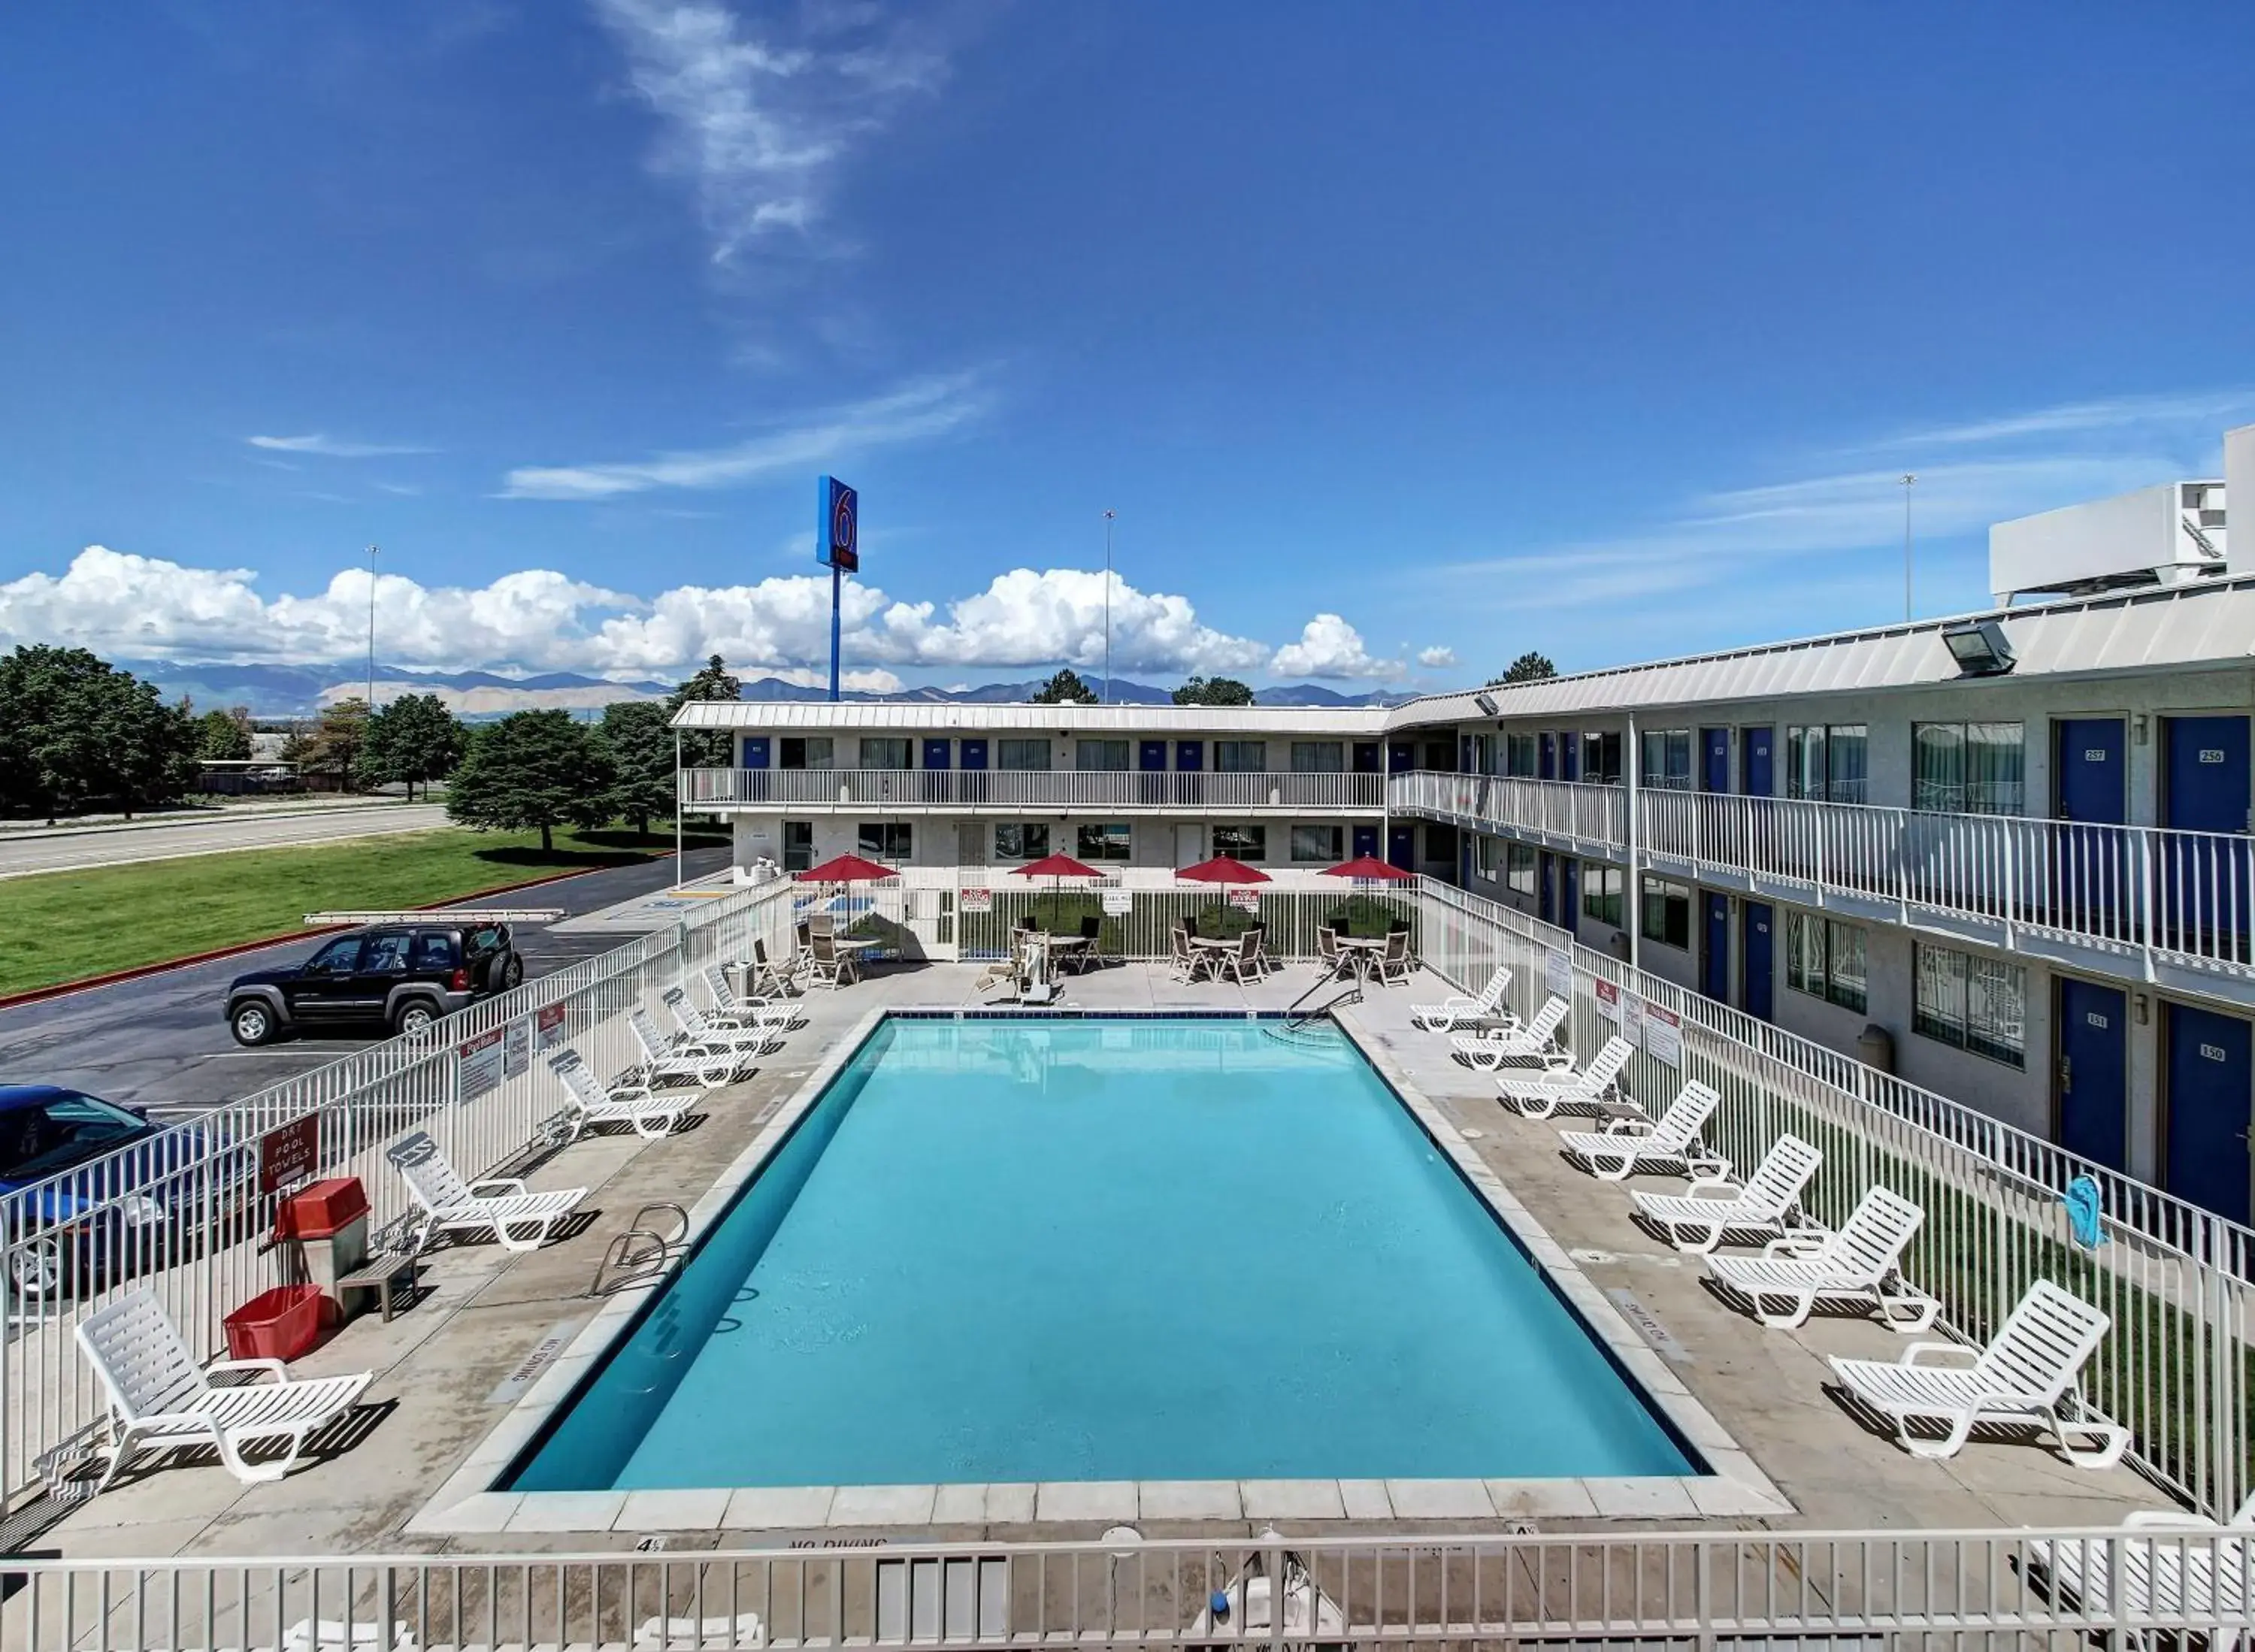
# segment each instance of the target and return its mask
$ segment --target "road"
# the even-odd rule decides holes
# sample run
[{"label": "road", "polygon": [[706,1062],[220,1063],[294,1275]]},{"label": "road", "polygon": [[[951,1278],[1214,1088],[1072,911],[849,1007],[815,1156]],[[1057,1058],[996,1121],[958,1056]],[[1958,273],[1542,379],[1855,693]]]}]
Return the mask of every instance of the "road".
[{"label": "road", "polygon": [[435,829],[447,825],[444,805],[421,804],[334,808],[277,817],[250,813],[128,827],[119,826],[23,836],[0,833],[0,879],[43,872],[184,857],[224,851],[322,843],[353,838]]},{"label": "road", "polygon": [[[200,1110],[242,1097],[366,1045],[383,1034],[373,1027],[364,1036],[287,1040],[250,1051],[235,1046],[221,1019],[223,989],[236,974],[292,961],[309,954],[320,940],[310,938],[0,1011],[0,1082],[46,1081],[79,1088],[121,1103],[149,1106],[162,1114]],[[593,872],[479,904],[559,908],[568,916],[580,915],[663,888],[672,882],[674,861],[670,857]],[[516,931],[529,978],[552,971],[631,939],[621,933],[558,934],[532,925]],[[692,879],[720,870],[729,862],[727,848],[692,850],[685,865]]]}]

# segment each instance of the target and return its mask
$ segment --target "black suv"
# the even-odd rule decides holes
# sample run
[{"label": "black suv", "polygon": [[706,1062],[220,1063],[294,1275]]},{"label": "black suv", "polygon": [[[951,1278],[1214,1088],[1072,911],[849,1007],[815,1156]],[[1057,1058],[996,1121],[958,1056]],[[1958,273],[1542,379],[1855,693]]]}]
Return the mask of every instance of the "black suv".
[{"label": "black suv", "polygon": [[436,921],[427,924],[390,924],[373,926],[330,941],[302,964],[246,974],[230,983],[225,1014],[235,1040],[244,1045],[262,1045],[286,1031],[325,1030],[343,1023],[378,1023],[393,1032],[416,1031],[484,995],[513,988],[523,979],[523,966],[506,924],[449,925]]}]

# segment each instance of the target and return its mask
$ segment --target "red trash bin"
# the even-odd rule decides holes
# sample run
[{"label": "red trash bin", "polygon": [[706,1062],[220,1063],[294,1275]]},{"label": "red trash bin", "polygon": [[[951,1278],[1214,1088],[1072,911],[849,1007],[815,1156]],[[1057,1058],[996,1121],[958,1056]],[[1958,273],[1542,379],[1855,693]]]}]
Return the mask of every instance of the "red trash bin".
[{"label": "red trash bin", "polygon": [[235,1360],[272,1359],[288,1361],[306,1353],[318,1339],[320,1329],[324,1294],[318,1285],[282,1285],[262,1293],[226,1316],[223,1321],[229,1356]]}]

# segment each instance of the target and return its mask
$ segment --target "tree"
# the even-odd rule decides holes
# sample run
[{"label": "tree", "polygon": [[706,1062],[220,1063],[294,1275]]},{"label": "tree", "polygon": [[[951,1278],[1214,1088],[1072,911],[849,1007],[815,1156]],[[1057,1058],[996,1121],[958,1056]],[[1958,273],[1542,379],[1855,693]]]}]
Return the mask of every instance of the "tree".
[{"label": "tree", "polygon": [[1099,697],[1071,668],[1062,668],[1041,688],[1031,696],[1031,702],[1036,704],[1059,704],[1063,703],[1097,704]]},{"label": "tree", "polygon": [[367,721],[364,746],[359,759],[359,773],[369,784],[405,783],[411,801],[417,781],[427,784],[451,774],[461,758],[467,741],[464,727],[437,694],[409,695],[396,699]]},{"label": "tree", "polygon": [[199,758],[211,761],[247,761],[253,756],[250,721],[247,706],[237,706],[226,710],[213,710],[196,721]]},{"label": "tree", "polygon": [[360,777],[362,752],[366,749],[370,719],[367,700],[356,696],[337,699],[323,708],[313,729],[302,744],[298,760],[303,773],[334,776],[341,790],[350,790]]},{"label": "tree", "polygon": [[676,804],[675,742],[664,706],[654,700],[616,701],[604,707],[599,731],[615,770],[612,812],[633,822],[637,835],[647,837],[650,818],[672,811]]},{"label": "tree", "polygon": [[[735,702],[741,699],[741,683],[727,671],[723,657],[714,653],[702,668],[677,687],[664,704],[669,720],[691,700]],[[724,731],[686,731],[683,739],[682,763],[690,767],[727,767],[733,761],[734,736]]]},{"label": "tree", "polygon": [[485,727],[474,735],[450,784],[446,805],[450,819],[481,830],[539,830],[543,854],[553,853],[552,831],[557,826],[597,826],[612,818],[613,775],[608,750],[594,730],[560,709],[518,712]]},{"label": "tree", "polygon": [[1529,650],[1514,659],[1501,677],[1489,679],[1487,686],[1501,685],[1553,678],[1557,674],[1554,664],[1547,657],[1537,651]]},{"label": "tree", "polygon": [[1194,675],[1172,692],[1174,704],[1228,706],[1253,705],[1255,693],[1249,685],[1239,680],[1222,677],[1208,678]]},{"label": "tree", "polygon": [[197,732],[186,704],[165,706],[156,686],[117,669],[84,649],[22,645],[0,662],[0,805],[42,813],[51,821],[66,813],[83,812],[96,799],[114,801],[126,812],[182,797],[194,779]]}]

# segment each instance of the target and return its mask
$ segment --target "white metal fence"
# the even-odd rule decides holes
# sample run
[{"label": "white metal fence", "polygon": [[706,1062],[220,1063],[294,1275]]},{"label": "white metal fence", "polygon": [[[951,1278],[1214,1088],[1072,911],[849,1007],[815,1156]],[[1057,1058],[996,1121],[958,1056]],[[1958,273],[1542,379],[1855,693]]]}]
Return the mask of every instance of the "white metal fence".
[{"label": "white metal fence", "polygon": [[1332,771],[1215,771],[690,769],[681,774],[681,802],[685,808],[858,807],[878,811],[934,808],[972,812],[1015,809],[1154,811],[1184,813],[1349,811],[1374,816],[1385,806],[1385,777],[1380,774]]},{"label": "white metal fence", "polygon": [[517,1648],[732,1648],[1322,1646],[1635,1644],[1688,1648],[1820,1644],[1924,1648],[2069,1648],[2090,1642],[2244,1648],[2255,1541],[2218,1531],[1921,1533],[1691,1532],[1560,1536],[1282,1538],[889,1546],[865,1550],[225,1561],[17,1563],[0,1624],[6,1648],[42,1652],[150,1652],[150,1648],[361,1647],[387,1652]]},{"label": "white metal fence", "polygon": [[[2199,1508],[2222,1517],[2255,1490],[2255,1233],[1984,1114],[1574,943],[1566,932],[1451,887],[1427,882],[1419,947],[1424,965],[1469,989],[1500,963],[1513,967],[1512,1002],[1530,1015],[1549,992],[1554,957],[1570,976],[1570,1045],[1584,1061],[1624,1025],[1641,1044],[1628,1083],[1638,1101],[1655,1113],[1685,1079],[1704,1080],[1724,1098],[1708,1141],[1745,1170],[1788,1130],[1823,1148],[1826,1164],[1805,1199],[1816,1219],[1837,1226],[1867,1187],[1880,1182],[1923,1206],[1928,1217],[1903,1266],[1906,1276],[1942,1300],[1945,1326],[1972,1341],[1986,1339],[2034,1279],[2046,1276],[2103,1307],[2114,1322],[2107,1342],[2085,1374],[2090,1403],[2133,1431],[2137,1461]],[[2094,1252],[2073,1245],[2061,1196],[2078,1175],[2098,1185],[2109,1242]],[[1673,1029],[1643,1016],[1651,1005],[1680,1022],[1681,1058],[1662,1061]]]},{"label": "white metal fence", "polygon": [[[1638,792],[1636,850],[1641,865],[1813,898],[1838,893],[2090,941],[2106,946],[2164,955],[2237,974],[2255,972],[2255,837],[1999,815],[1944,814],[1882,806],[1652,788]],[[1417,772],[1391,778],[1388,805],[1395,812],[1429,815],[1479,830],[1535,835],[1558,845],[1620,859],[1627,851],[1625,788],[1519,777]]]},{"label": "white metal fence", "polygon": [[151,1286],[200,1358],[224,1352],[223,1316],[286,1277],[287,1255],[267,1246],[277,1196],[260,1184],[261,1139],[310,1120],[313,1174],[359,1176],[379,1227],[405,1214],[405,1190],[382,1156],[383,1148],[412,1130],[427,1131],[466,1177],[490,1171],[523,1153],[562,1102],[542,1052],[569,1044],[601,1072],[622,1071],[636,1059],[623,1018],[636,1007],[659,1011],[661,994],[710,963],[748,958],[756,938],[774,947],[789,938],[790,884],[771,883],[699,903],[679,924],[462,1009],[420,1034],[393,1037],[0,1199],[0,1495],[22,1494],[102,1417],[102,1396],[73,1338],[73,1327],[124,1286]]}]

